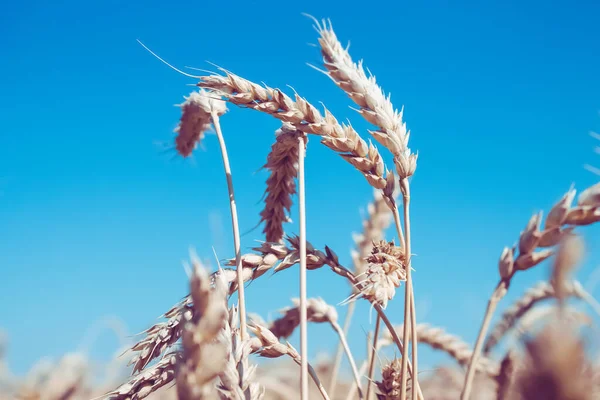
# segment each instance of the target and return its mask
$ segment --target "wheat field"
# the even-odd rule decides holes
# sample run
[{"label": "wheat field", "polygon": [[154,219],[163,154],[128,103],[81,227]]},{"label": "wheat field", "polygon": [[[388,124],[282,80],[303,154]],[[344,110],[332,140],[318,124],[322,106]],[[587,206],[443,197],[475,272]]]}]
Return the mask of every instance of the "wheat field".
[{"label": "wheat field", "polygon": [[[197,86],[180,105],[181,113],[174,144],[178,157],[190,157],[210,131],[217,135],[227,185],[233,243],[231,257],[212,269],[192,253],[188,264],[189,292],[169,310],[154,310],[162,315],[161,321],[148,327],[136,343],[99,370],[90,360],[77,353],[65,355],[58,363],[37,365],[23,378],[13,376],[4,361],[5,345],[0,341],[0,399],[78,400],[83,399],[131,400],[267,399],[498,400],[577,400],[600,399],[600,365],[586,349],[586,335],[595,317],[571,306],[580,303],[600,316],[600,304],[577,279],[577,267],[585,252],[585,228],[600,221],[600,183],[586,188],[570,189],[549,209],[534,214],[513,237],[514,244],[504,247],[499,243],[497,265],[485,266],[497,274],[497,286],[491,290],[488,303],[479,305],[481,326],[469,328],[478,334],[473,344],[418,316],[413,284],[427,278],[425,266],[416,273],[412,266],[411,181],[419,173],[417,152],[409,147],[410,134],[401,106],[392,104],[390,96],[361,61],[354,60],[327,20],[314,20],[322,63],[312,67],[330,78],[332,90],[342,90],[355,110],[354,118],[364,118],[372,128],[360,133],[348,122],[342,122],[324,105],[313,103],[291,89],[272,88],[266,83],[250,81],[222,67],[216,67],[217,73],[190,74],[168,64],[148,48],[150,53]],[[306,230],[306,189],[305,160],[307,147],[323,145],[337,154],[356,171],[356,182],[374,192],[359,233],[353,236],[352,264],[342,265],[339,255],[344,249],[312,246]],[[263,168],[268,172],[259,220],[263,225],[262,234],[253,233],[260,242],[247,253],[241,243],[237,204],[248,200],[236,197],[229,157],[225,140],[233,137],[220,126],[234,106],[269,116],[280,122]],[[277,318],[267,321],[246,306],[246,300],[253,296],[251,281],[265,279],[266,274],[286,274],[299,290],[290,294],[290,304],[278,306]],[[348,283],[347,297],[334,306],[317,297],[307,297],[307,275],[316,269],[329,270],[329,279]],[[323,360],[309,360],[307,324],[325,324],[340,342]],[[346,338],[360,328],[354,311],[356,302],[369,303],[373,320],[360,322],[371,329],[366,338],[367,358],[358,358]],[[548,279],[532,286],[513,304],[500,303],[510,290],[514,276],[545,268]],[[417,350],[429,347],[447,355],[453,362],[422,371]],[[403,305],[403,315],[392,315],[386,310],[392,301]],[[295,347],[286,339],[300,331],[300,344]],[[288,230],[291,217],[299,222],[298,232]],[[341,307],[347,308],[343,320],[337,316]],[[295,204],[298,215],[290,215]],[[352,232],[338,232],[351,238]]]}]

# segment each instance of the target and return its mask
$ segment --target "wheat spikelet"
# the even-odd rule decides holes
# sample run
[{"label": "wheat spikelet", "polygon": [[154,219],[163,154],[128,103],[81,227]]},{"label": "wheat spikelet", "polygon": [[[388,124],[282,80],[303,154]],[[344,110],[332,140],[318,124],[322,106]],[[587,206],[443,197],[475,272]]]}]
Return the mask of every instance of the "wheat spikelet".
[{"label": "wheat spikelet", "polygon": [[206,131],[210,128],[211,122],[211,112],[215,111],[219,115],[225,114],[226,108],[222,102],[210,97],[204,89],[197,92],[192,92],[180,106],[182,110],[181,118],[177,128],[174,130],[177,134],[175,141],[175,146],[178,153],[184,157],[188,157],[202,140]]},{"label": "wheat spikelet", "polygon": [[[249,324],[249,328],[256,336],[249,341],[249,346],[252,352],[268,358],[278,358],[284,356],[289,356],[296,364],[300,366],[302,362],[300,354],[293,347],[289,342],[281,343],[273,333],[268,328],[257,323],[255,322]],[[312,366],[308,364],[309,373],[315,384],[318,388],[322,396],[326,400],[330,400],[315,371]]]},{"label": "wheat spikelet", "polygon": [[[280,310],[282,316],[271,323],[268,329],[279,339],[289,337],[300,324],[300,303],[299,299],[295,298],[291,300],[295,306]],[[307,320],[310,322],[323,323],[336,322],[338,317],[335,307],[328,305],[322,298],[311,298],[307,300]]]},{"label": "wheat spikelet", "polygon": [[348,301],[352,301],[359,297],[363,297],[373,303],[379,304],[385,309],[389,300],[393,298],[395,294],[395,288],[399,287],[401,282],[406,280],[405,254],[402,248],[395,246],[393,241],[389,243],[383,240],[373,244],[372,252],[366,259],[368,266],[367,270],[361,276],[357,275],[360,280],[357,285],[357,291],[348,298]]},{"label": "wheat spikelet", "polygon": [[[378,400],[399,400],[401,397],[401,360],[395,357],[394,360],[382,367],[381,380],[375,382],[377,395]],[[410,392],[412,390],[411,379],[412,378],[408,377],[408,386],[407,390]]]},{"label": "wheat spikelet", "polygon": [[170,353],[165,356],[155,364],[147,368],[142,372],[134,376],[130,380],[113,391],[106,394],[106,400],[140,400],[146,397],[160,388],[170,383],[175,379],[176,367],[182,357],[182,353],[178,352],[176,353]]},{"label": "wheat spikelet", "polygon": [[360,275],[365,272],[368,266],[366,259],[370,255],[373,248],[373,243],[383,240],[385,231],[390,225],[392,221],[392,214],[390,208],[386,203],[386,199],[380,191],[374,190],[374,199],[367,207],[367,217],[362,223],[363,229],[361,234],[354,235],[355,248],[351,253],[355,275]]},{"label": "wheat spikelet", "polygon": [[266,113],[282,121],[290,124],[304,133],[317,135],[321,137],[321,142],[338,153],[348,162],[361,172],[372,186],[379,189],[385,188],[386,182],[384,175],[385,169],[383,161],[377,149],[374,145],[366,143],[350,125],[340,124],[326,108],[323,115],[312,105],[296,94],[295,101],[279,90],[260,86],[226,71],[226,76],[214,75],[202,77],[198,86],[215,91],[215,93],[222,96],[231,103]]},{"label": "wheat spikelet", "polygon": [[250,366],[248,358],[251,351],[250,340],[242,340],[238,326],[239,317],[237,315],[237,307],[230,307],[227,322],[222,331],[219,339],[222,343],[226,343],[228,352],[226,366],[220,376],[219,393],[221,398],[225,400],[257,400],[262,398],[264,394],[264,390],[255,380],[256,365]]},{"label": "wheat spikelet", "polygon": [[276,142],[272,145],[271,150],[267,158],[267,163],[262,167],[269,170],[270,174],[266,181],[267,185],[265,192],[265,208],[260,212],[261,222],[265,222],[264,232],[267,242],[280,242],[284,235],[283,224],[290,218],[285,214],[290,212],[292,204],[292,197],[296,192],[295,179],[298,172],[298,136],[306,137],[303,133],[288,124],[284,124],[276,133]]},{"label": "wheat spikelet", "polygon": [[[505,310],[498,322],[491,331],[485,342],[483,353],[487,355],[492,351],[495,346],[499,343],[509,330],[513,328],[520,319],[539,302],[555,297],[555,291],[552,285],[545,281],[541,281],[527,290],[518,300]],[[578,281],[564,282],[563,288],[565,295],[584,299],[587,297],[585,291]]]},{"label": "wheat spikelet", "polygon": [[375,131],[370,131],[374,138],[393,153],[397,171],[401,179],[410,177],[415,172],[417,156],[410,151],[408,144],[410,133],[402,119],[404,112],[396,110],[391,102],[390,95],[386,96],[381,88],[377,83],[374,76],[366,74],[361,61],[356,65],[345,47],[342,46],[332,28],[331,24],[324,20],[321,25],[315,20],[317,30],[320,35],[319,42],[327,74],[360,108],[359,112],[366,120],[380,129]]}]

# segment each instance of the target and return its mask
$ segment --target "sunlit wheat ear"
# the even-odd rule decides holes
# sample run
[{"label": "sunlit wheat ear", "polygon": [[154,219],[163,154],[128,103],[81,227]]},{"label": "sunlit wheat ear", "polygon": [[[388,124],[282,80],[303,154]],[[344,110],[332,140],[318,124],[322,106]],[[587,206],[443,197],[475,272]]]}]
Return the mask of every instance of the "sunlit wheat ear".
[{"label": "sunlit wheat ear", "polygon": [[310,103],[298,95],[293,99],[277,89],[261,86],[230,73],[225,76],[213,75],[202,77],[197,86],[214,91],[230,102],[239,106],[253,109],[270,115],[284,122],[290,123],[297,129],[308,134],[320,136],[322,143],[336,152],[349,163],[363,174],[369,184],[378,189],[382,189],[386,187],[385,170],[383,160],[377,149],[373,144],[365,142],[350,125],[340,124],[334,116],[325,108],[323,115]]},{"label": "sunlit wheat ear", "polygon": [[220,398],[224,400],[236,400],[240,399],[255,400],[261,399],[264,394],[264,390],[260,384],[256,381],[256,371],[257,365],[250,365],[249,360],[249,356],[251,352],[251,339],[242,340],[239,328],[239,319],[236,306],[229,309],[227,321],[218,339],[222,343],[227,347],[227,364],[224,370],[220,375],[220,381],[218,386]]},{"label": "sunlit wheat ear", "polygon": [[284,236],[283,223],[289,220],[288,214],[292,205],[292,197],[296,192],[295,180],[298,173],[298,137],[303,137],[307,141],[306,135],[289,124],[284,124],[276,133],[276,139],[267,158],[267,163],[262,167],[269,170],[269,175],[265,192],[265,205],[260,214],[261,222],[265,222],[264,232],[267,242],[281,242]]},{"label": "sunlit wheat ear", "polygon": [[342,46],[333,30],[332,25],[326,21],[319,22],[313,18],[320,37],[319,42],[326,72],[335,83],[360,107],[359,112],[366,120],[379,128],[370,132],[376,140],[391,151],[394,155],[394,160],[400,179],[409,178],[415,172],[417,157],[408,147],[410,133],[403,121],[403,112],[395,109],[391,101],[390,95],[386,96],[373,75],[367,76],[361,61],[354,63],[346,47]]},{"label": "sunlit wheat ear", "polygon": [[594,398],[594,390],[591,371],[585,353],[583,344],[574,334],[569,327],[559,322],[546,327],[535,339],[526,342],[526,355],[515,381],[515,390],[522,400],[535,400],[539,399],[552,400],[590,400]]},{"label": "sunlit wheat ear", "polygon": [[366,259],[368,266],[367,270],[360,276],[357,276],[359,283],[358,291],[350,296],[347,301],[352,301],[359,297],[365,298],[371,302],[375,302],[385,308],[389,300],[393,299],[395,293],[395,289],[400,286],[401,282],[406,280],[406,269],[404,251],[392,242],[381,241],[374,244],[371,253]]},{"label": "sunlit wheat ear", "polygon": [[177,134],[175,141],[175,147],[178,153],[184,157],[188,157],[202,140],[212,124],[211,113],[215,112],[219,115],[223,115],[227,110],[224,102],[215,98],[215,96],[202,89],[200,91],[191,93],[180,106],[182,113],[180,121],[175,131]]}]

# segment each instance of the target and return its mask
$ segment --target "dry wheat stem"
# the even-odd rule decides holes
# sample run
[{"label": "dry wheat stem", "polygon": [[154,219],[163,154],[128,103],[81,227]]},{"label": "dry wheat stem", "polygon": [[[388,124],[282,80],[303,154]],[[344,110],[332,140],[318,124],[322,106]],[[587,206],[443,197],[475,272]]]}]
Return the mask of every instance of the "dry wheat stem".
[{"label": "dry wheat stem", "polygon": [[[596,184],[584,190],[579,196],[576,207],[572,207],[572,202],[575,196],[575,190],[571,189],[554,205],[548,214],[543,229],[541,229],[542,216],[541,212],[532,216],[519,238],[518,245],[512,248],[505,248],[500,258],[499,265],[500,280],[488,303],[482,324],[479,331],[471,361],[468,367],[460,400],[468,400],[471,390],[478,358],[481,353],[485,337],[489,328],[490,322],[498,302],[507,292],[511,279],[517,271],[530,269],[553,255],[553,251],[547,248],[555,246],[577,226],[589,225],[600,221],[600,184]],[[518,257],[514,257],[518,246]],[[537,252],[538,248],[546,248]]]},{"label": "dry wheat stem", "polygon": [[507,292],[508,284],[505,280],[501,280],[494,291],[488,302],[484,317],[468,367],[465,382],[461,396],[461,400],[468,400],[472,385],[473,379],[475,372],[475,365],[477,365],[483,344],[484,337],[489,328],[493,314],[494,313],[498,303],[504,296]]},{"label": "dry wheat stem", "polygon": [[[416,311],[414,305],[414,295],[412,287],[411,270],[411,245],[410,210],[410,186],[406,178],[402,178],[400,184],[403,196],[405,247],[405,254],[407,278],[405,292],[404,323],[404,338],[408,338],[408,330],[410,325],[412,344],[413,380],[413,387],[418,387],[418,379],[417,348],[418,338],[416,328]],[[406,400],[406,392],[408,354],[402,356],[401,383],[401,400]],[[412,389],[412,400],[417,400],[417,391]]]},{"label": "dry wheat stem", "polygon": [[[540,302],[550,298],[554,298],[555,295],[553,287],[547,282],[541,281],[527,290],[515,303],[505,310],[501,317],[499,322],[493,327],[485,341],[483,349],[483,354],[488,355],[510,329],[514,327],[518,320],[524,316],[533,306]],[[595,301],[583,288],[581,284],[577,281],[573,281],[563,285],[567,295],[579,298],[589,303],[590,298]],[[591,304],[597,313],[599,310],[594,307],[592,302]]]},{"label": "dry wheat stem", "polygon": [[[357,387],[356,382],[354,382],[351,388],[346,397],[346,400],[353,400],[358,388]],[[361,365],[360,369],[359,367],[359,372],[360,376],[363,376],[366,372],[367,374],[367,368],[368,368],[370,364],[369,360],[365,360]],[[369,339],[368,343],[370,344],[371,342]],[[372,382],[368,382],[369,385]]]},{"label": "dry wheat stem", "polygon": [[300,283],[300,315],[301,363],[301,400],[308,400],[308,360],[307,315],[307,275],[306,248],[306,220],[304,162],[305,154],[305,143],[303,137],[298,137],[297,141],[298,145],[298,156],[299,216],[300,244],[299,248],[300,264],[300,275],[299,279]]},{"label": "dry wheat stem", "polygon": [[229,199],[233,233],[234,243],[234,249],[236,260],[236,265],[238,289],[240,324],[241,336],[243,341],[247,336],[246,315],[245,294],[244,281],[241,260],[241,251],[239,227],[238,218],[231,172],[226,146],[221,129],[219,118],[216,112],[211,112],[212,117],[221,150],[229,194]]},{"label": "dry wheat stem", "polygon": [[376,320],[375,329],[373,336],[372,346],[370,350],[369,363],[368,371],[367,390],[366,399],[369,400],[371,399],[370,395],[373,381],[374,377],[374,369],[376,356],[378,345],[380,327],[381,321],[381,317],[378,315]]},{"label": "dry wheat stem", "polygon": [[299,130],[308,134],[314,134],[321,137],[321,142],[338,153],[343,158],[361,172],[372,186],[379,189],[384,189],[386,182],[384,175],[385,169],[382,159],[376,147],[372,144],[367,144],[350,125],[341,124],[326,108],[323,115],[312,105],[298,95],[295,95],[295,101],[279,90],[260,86],[224,70],[227,76],[213,75],[201,77],[198,86],[215,91],[215,93],[222,96],[231,103],[266,113],[284,122],[289,123]]},{"label": "dry wheat stem", "polygon": [[360,376],[355,363],[350,349],[347,342],[343,331],[341,327],[334,321],[330,321],[333,328],[337,333],[346,353],[348,357],[349,362],[351,366],[352,372],[358,388],[358,393],[359,399],[364,399],[363,395],[360,382]]},{"label": "dry wheat stem", "polygon": [[[337,382],[337,378],[341,364],[343,354],[345,351],[343,344],[340,341],[337,347],[333,365],[332,370],[328,392],[332,398],[335,398],[336,387]],[[347,335],[351,322],[354,312],[356,304],[355,302],[351,302],[348,306],[345,318],[343,329],[343,334]]]}]

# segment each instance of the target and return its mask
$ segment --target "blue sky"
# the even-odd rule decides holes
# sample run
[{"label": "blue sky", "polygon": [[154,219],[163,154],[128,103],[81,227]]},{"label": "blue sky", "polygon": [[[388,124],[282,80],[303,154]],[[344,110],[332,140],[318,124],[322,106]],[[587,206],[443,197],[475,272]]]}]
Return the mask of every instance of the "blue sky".
[{"label": "blue sky", "polygon": [[[319,50],[306,44],[316,43],[317,36],[303,12],[330,18],[341,41],[351,41],[351,56],[363,59],[398,108],[405,105],[405,118],[412,132],[411,147],[419,152],[419,165],[413,180],[413,245],[418,318],[473,340],[497,276],[496,261],[503,247],[513,243],[533,212],[550,207],[572,184],[584,189],[598,179],[582,167],[586,162],[600,166],[589,131],[600,129],[600,45],[597,21],[600,4],[593,2],[461,2],[371,2],[366,6],[320,2],[247,2],[68,1],[7,3],[0,18],[0,87],[0,272],[0,327],[10,336],[9,360],[14,371],[24,373],[41,355],[54,357],[77,348],[99,320],[116,317],[124,322],[130,334],[144,329],[188,291],[182,263],[191,245],[204,258],[212,258],[212,247],[221,258],[232,256],[227,195],[216,138],[210,135],[192,159],[183,160],[162,149],[160,143],[171,144],[180,109],[173,106],[192,90],[190,80],[165,67],[135,42],[138,38],[175,65],[213,68],[206,61],[214,62],[247,78],[283,88],[289,85],[315,104],[322,101],[341,120],[349,118],[365,139],[369,125],[349,108],[350,102],[327,78],[306,66],[319,63]],[[318,248],[328,244],[348,263],[352,232],[360,230],[361,210],[373,196],[369,187],[357,172],[312,137],[306,162],[309,240]],[[278,122],[252,111],[233,108],[221,121],[231,157],[242,232],[247,232],[257,224],[266,173],[258,169],[264,164]],[[296,297],[297,268],[253,282],[248,289],[250,310],[267,317]],[[309,296],[320,295],[334,305],[346,297],[348,285],[324,270],[309,274]],[[361,303],[349,342],[361,355],[368,322],[368,307]],[[117,348],[117,340],[107,332],[91,345],[91,356],[106,361]],[[330,348],[336,339],[325,327],[312,328],[311,356]],[[546,266],[518,276],[506,304],[526,287],[547,275]],[[599,253],[591,251],[579,278],[585,280],[600,262]],[[244,250],[262,238],[259,228],[242,237]],[[598,229],[585,229],[589,249],[599,245]],[[388,309],[394,321],[401,321],[402,302],[399,298]]]}]

